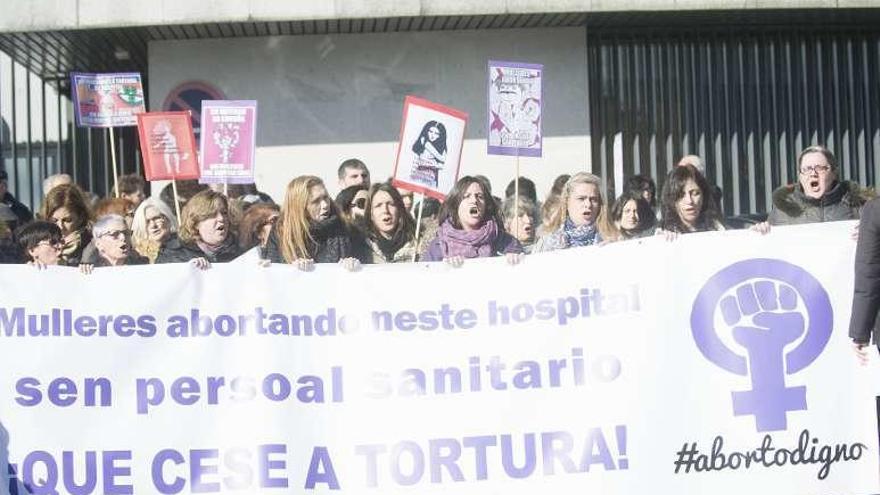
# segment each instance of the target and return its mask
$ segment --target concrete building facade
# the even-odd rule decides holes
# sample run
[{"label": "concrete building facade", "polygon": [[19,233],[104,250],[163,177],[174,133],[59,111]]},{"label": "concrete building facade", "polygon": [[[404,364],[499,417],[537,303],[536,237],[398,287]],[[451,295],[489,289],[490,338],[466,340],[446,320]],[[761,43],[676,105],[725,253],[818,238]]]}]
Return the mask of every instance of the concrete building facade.
[{"label": "concrete building facade", "polygon": [[[628,174],[645,173],[660,181],[681,154],[698,153],[706,159],[709,178],[724,190],[724,209],[730,215],[765,212],[773,187],[794,180],[793,158],[802,146],[827,143],[841,158],[842,175],[872,186],[880,170],[880,27],[880,10],[870,1],[659,0],[503,1],[358,1],[312,2],[233,1],[153,2],[79,0],[18,2],[0,16],[0,47],[15,67],[49,86],[50,113],[48,127],[59,130],[38,142],[31,132],[31,154],[42,146],[60,151],[53,165],[23,158],[21,122],[15,123],[16,139],[0,136],[0,147],[21,188],[55,169],[72,171],[95,192],[105,192],[110,181],[106,172],[107,140],[102,132],[73,128],[67,80],[69,71],[139,71],[144,75],[150,110],[169,108],[187,85],[205,85],[229,99],[255,99],[259,101],[257,185],[280,201],[287,181],[306,172],[322,176],[334,193],[336,166],[347,157],[360,157],[368,164],[376,181],[391,174],[398,139],[403,98],[410,93],[469,113],[461,173],[487,175],[499,190],[513,177],[516,159],[486,155],[486,63],[489,58],[541,63],[545,65],[544,157],[521,159],[521,170],[545,192],[556,175],[585,169],[603,176],[612,192]],[[8,123],[22,120],[22,78],[10,92],[9,73],[0,64],[0,116]],[[141,167],[133,131],[121,130],[119,150],[125,172]],[[41,104],[32,104],[29,111],[39,123]]]}]

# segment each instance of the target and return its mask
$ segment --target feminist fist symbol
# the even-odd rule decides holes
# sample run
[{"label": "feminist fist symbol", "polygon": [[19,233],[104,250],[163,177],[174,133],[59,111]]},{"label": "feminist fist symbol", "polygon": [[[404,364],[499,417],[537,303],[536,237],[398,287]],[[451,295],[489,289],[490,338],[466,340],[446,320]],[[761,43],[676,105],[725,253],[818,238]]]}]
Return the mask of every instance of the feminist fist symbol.
[{"label": "feminist fist symbol", "polygon": [[[736,295],[728,295],[720,301],[720,308],[725,322],[732,327],[734,340],[747,350],[752,390],[732,392],[735,415],[755,415],[759,431],[786,429],[786,411],[806,410],[806,387],[786,387],[783,349],[802,335],[806,330],[804,316],[797,310],[797,293],[789,285],[767,281],[760,281],[741,285],[736,290]],[[767,407],[770,397],[777,404]],[[742,320],[747,317],[751,317],[751,325]]]},{"label": "feminist fist symbol", "polygon": [[[787,426],[786,416],[788,412],[807,410],[806,386],[786,386],[786,377],[804,369],[819,357],[829,341],[833,327],[833,312],[828,294],[817,279],[801,267],[782,260],[761,258],[740,261],[727,266],[709,278],[694,300],[690,322],[694,341],[705,358],[727,372],[750,378],[751,390],[732,392],[734,416],[754,415],[758,432],[785,430]],[[723,334],[731,336],[738,345],[732,348],[719,337]],[[723,323],[715,318],[720,313]]]}]

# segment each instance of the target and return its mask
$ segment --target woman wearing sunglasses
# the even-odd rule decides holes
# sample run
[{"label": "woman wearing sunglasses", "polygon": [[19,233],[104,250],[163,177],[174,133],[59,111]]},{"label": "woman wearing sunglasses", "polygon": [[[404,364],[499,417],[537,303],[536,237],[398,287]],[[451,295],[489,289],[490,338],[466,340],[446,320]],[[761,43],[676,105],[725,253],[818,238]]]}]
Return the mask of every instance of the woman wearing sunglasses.
[{"label": "woman wearing sunglasses", "polygon": [[350,186],[342,190],[336,197],[335,202],[341,218],[350,225],[358,223],[365,215],[365,210],[369,189],[367,185],[360,184],[358,185]]},{"label": "woman wearing sunglasses", "polygon": [[141,255],[133,248],[130,231],[123,216],[116,214],[108,214],[98,218],[92,228],[93,237],[98,256],[95,262],[95,267],[149,264],[149,259]]},{"label": "woman wearing sunglasses", "polygon": [[26,263],[41,269],[49,266],[62,264],[61,259],[61,254],[65,244],[62,235],[61,229],[55,224],[51,222],[38,220],[27,224],[19,228],[14,235],[25,258]]}]

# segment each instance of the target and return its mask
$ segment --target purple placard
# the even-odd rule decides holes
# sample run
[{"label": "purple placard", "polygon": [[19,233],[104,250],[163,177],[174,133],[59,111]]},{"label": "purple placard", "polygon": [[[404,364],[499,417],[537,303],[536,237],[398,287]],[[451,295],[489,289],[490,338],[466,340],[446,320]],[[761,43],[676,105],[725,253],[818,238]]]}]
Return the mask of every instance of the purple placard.
[{"label": "purple placard", "polygon": [[540,157],[542,152],[543,65],[512,62],[488,61],[487,117],[487,142],[489,154]]},{"label": "purple placard", "polygon": [[76,124],[81,127],[110,127],[137,126],[137,114],[145,112],[144,94],[140,73],[110,73],[94,74],[72,72],[71,77],[71,83]]},{"label": "purple placard", "polygon": [[254,177],[257,102],[253,100],[233,101],[207,100],[202,102],[201,113],[201,133],[200,146],[201,168],[200,183],[254,183]]}]

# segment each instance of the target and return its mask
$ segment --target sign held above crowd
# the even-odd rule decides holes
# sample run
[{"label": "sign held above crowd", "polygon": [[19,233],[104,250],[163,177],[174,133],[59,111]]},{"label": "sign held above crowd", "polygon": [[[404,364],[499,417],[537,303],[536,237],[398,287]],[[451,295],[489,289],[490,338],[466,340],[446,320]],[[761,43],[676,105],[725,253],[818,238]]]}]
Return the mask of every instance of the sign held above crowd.
[{"label": "sign held above crowd", "polygon": [[487,117],[487,152],[491,155],[508,155],[538,157],[542,156],[543,65],[514,62],[488,61]]},{"label": "sign held above crowd", "polygon": [[257,103],[255,100],[233,101],[204,100],[201,107],[200,172],[200,183],[254,183]]}]

